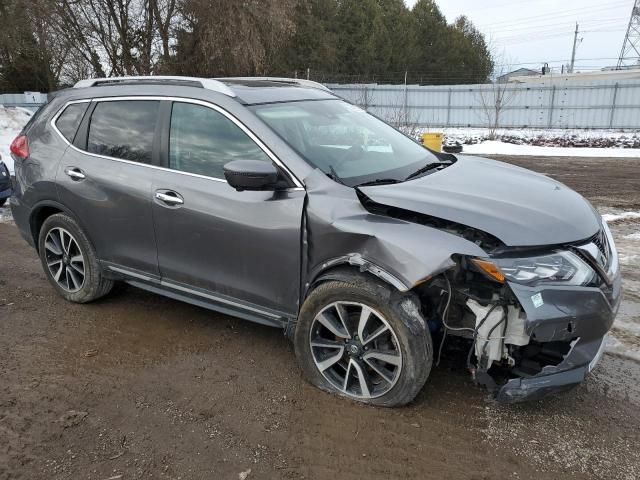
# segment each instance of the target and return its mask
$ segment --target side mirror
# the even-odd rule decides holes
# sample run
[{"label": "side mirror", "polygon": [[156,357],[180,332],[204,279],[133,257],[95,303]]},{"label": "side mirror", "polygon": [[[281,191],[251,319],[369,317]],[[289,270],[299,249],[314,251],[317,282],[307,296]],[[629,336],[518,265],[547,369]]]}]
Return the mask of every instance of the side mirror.
[{"label": "side mirror", "polygon": [[251,190],[261,190],[274,189],[278,180],[278,172],[272,163],[258,160],[234,160],[224,165],[224,173],[227,183],[238,191]]}]

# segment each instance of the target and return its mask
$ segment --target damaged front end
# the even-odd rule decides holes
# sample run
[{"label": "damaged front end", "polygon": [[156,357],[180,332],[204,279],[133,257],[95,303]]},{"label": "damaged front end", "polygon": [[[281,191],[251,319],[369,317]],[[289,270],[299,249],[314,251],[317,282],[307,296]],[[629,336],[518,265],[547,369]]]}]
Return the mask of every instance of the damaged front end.
[{"label": "damaged front end", "polygon": [[[520,231],[521,217],[532,209],[521,204],[517,213],[511,212],[515,205],[496,200],[480,219],[466,214],[466,204],[447,218],[429,213],[436,194],[420,186],[421,180],[407,192],[406,184],[350,189],[339,186],[316,172],[306,179],[308,203],[303,223],[303,274],[302,295],[336,266],[345,265],[354,266],[391,284],[399,291],[416,293],[422,302],[422,311],[434,339],[436,356],[449,336],[461,337],[465,346],[466,364],[476,382],[487,387],[501,402],[514,402],[536,398],[550,392],[568,388],[581,382],[598,361],[604,346],[604,339],[614,320],[622,295],[620,272],[613,240],[606,224],[586,202],[552,184],[551,191],[562,195],[584,219],[554,236],[553,229],[559,229],[560,216],[538,213],[540,237],[551,242],[541,248],[533,243],[530,230]],[[576,234],[593,235],[584,241],[566,242],[567,236]],[[507,230],[499,214],[501,205],[512,226]],[[423,202],[414,201],[412,196],[421,196]],[[442,171],[454,173],[454,165]],[[547,180],[538,179],[544,186]]]},{"label": "damaged front end", "polygon": [[602,231],[588,241],[573,245],[566,245],[544,250],[498,248],[487,258],[457,257],[455,267],[423,284],[418,289],[427,311],[434,312],[429,321],[432,331],[442,331],[441,343],[450,335],[469,339],[469,347],[466,362],[475,382],[488,388],[499,401],[508,403],[534,399],[549,393],[565,390],[582,382],[598,361],[604,348],[606,334],[612,324],[621,300],[622,289],[617,254],[607,227],[604,223]]}]

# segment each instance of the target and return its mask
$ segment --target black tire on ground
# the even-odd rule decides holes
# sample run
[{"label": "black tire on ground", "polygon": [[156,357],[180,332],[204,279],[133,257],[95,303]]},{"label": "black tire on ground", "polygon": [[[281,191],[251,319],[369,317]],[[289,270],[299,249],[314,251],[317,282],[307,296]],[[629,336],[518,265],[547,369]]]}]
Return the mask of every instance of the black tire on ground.
[{"label": "black tire on ground", "polygon": [[443,146],[443,151],[447,153],[460,153],[463,151],[463,147],[460,145],[447,145]]},{"label": "black tire on ground", "polygon": [[[379,406],[392,407],[404,405],[412,401],[423,387],[429,375],[433,360],[433,351],[431,335],[420,310],[419,300],[412,294],[403,294],[376,278],[361,274],[353,274],[353,279],[344,280],[329,280],[318,285],[307,297],[301,309],[294,336],[295,353],[299,363],[308,381],[323,390],[361,402]],[[314,320],[320,311],[335,302],[357,302],[372,308],[383,316],[395,334],[402,356],[402,367],[395,383],[388,392],[374,398],[363,398],[351,395],[341,391],[325,378],[314,361],[311,344],[311,331]]]},{"label": "black tire on ground", "polygon": [[3,207],[6,202],[7,198],[4,198],[0,199],[0,208]]},{"label": "black tire on ground", "polygon": [[[109,293],[113,286],[113,281],[103,277],[101,271],[96,254],[86,235],[78,225],[75,220],[66,214],[60,213],[48,217],[41,227],[38,242],[39,254],[45,274],[50,282],[58,293],[67,300],[76,303],[85,303],[93,301],[102,297]],[[84,280],[82,286],[78,291],[72,292],[67,291],[56,282],[47,265],[45,243],[48,233],[57,228],[63,228],[73,236],[84,258]]]}]

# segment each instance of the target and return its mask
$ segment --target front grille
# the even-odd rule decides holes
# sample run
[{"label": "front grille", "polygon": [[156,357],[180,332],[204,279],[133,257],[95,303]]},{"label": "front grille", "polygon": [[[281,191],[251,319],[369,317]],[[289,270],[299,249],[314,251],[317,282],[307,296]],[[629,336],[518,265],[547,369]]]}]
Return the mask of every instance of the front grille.
[{"label": "front grille", "polygon": [[[607,270],[610,264],[611,256],[611,250],[607,236],[607,235],[604,229],[600,229],[594,236],[590,238],[588,243],[585,246],[594,259],[606,270]],[[588,248],[589,244],[594,245],[597,249],[597,253],[592,249]]]},{"label": "front grille", "polygon": [[608,241],[606,234],[604,230],[600,230],[592,239],[593,243],[595,243],[598,248],[603,255],[608,259],[610,254],[610,251]]}]

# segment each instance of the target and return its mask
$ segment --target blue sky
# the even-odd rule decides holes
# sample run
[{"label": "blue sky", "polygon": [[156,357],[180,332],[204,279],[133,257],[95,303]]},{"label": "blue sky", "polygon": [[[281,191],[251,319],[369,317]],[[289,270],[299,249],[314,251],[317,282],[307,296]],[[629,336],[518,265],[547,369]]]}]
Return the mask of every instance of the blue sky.
[{"label": "blue sky", "polygon": [[[570,60],[575,24],[579,22],[579,38],[583,38],[577,49],[577,66],[585,71],[616,64],[621,49],[634,0],[565,0],[561,2],[557,0],[438,0],[438,5],[450,23],[461,14],[467,15],[489,40],[496,58],[503,59],[508,66],[538,68],[546,61],[552,66],[557,67]],[[412,6],[416,0],[405,0],[408,6]]]}]

